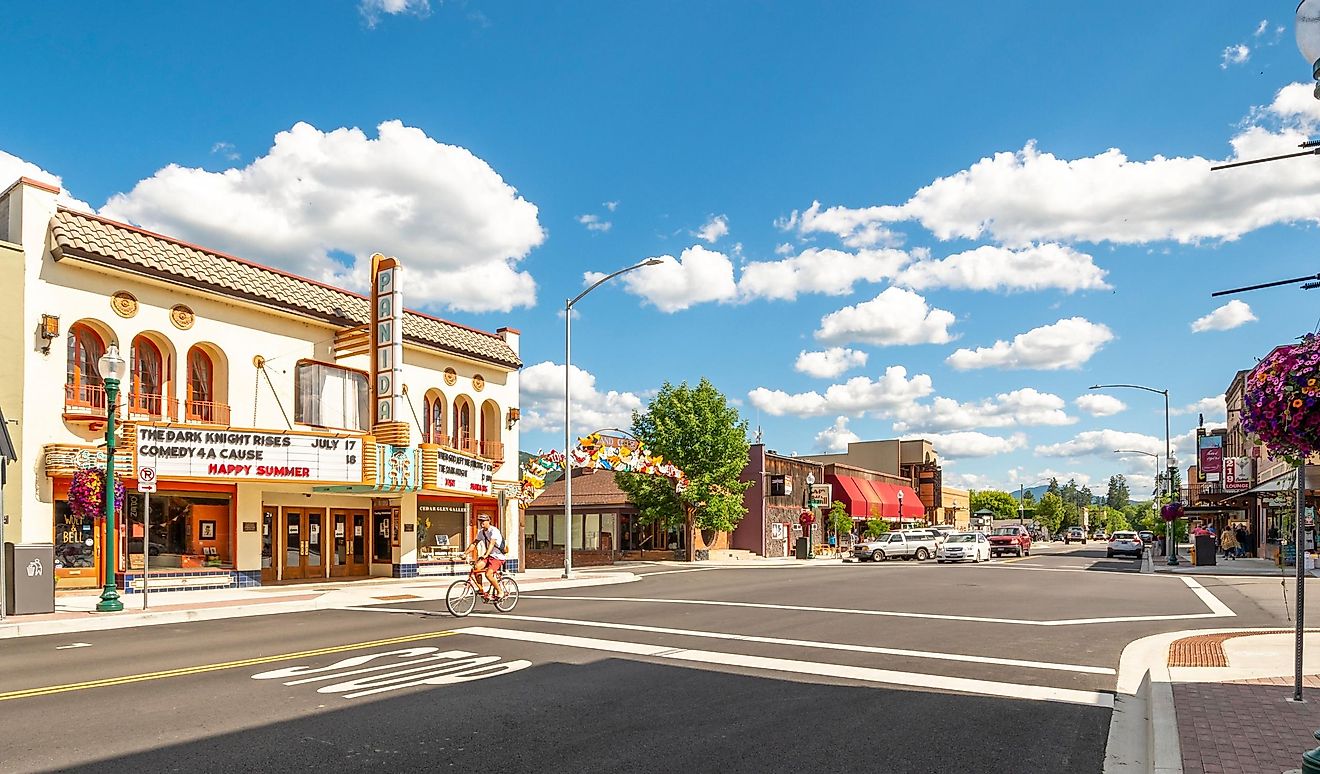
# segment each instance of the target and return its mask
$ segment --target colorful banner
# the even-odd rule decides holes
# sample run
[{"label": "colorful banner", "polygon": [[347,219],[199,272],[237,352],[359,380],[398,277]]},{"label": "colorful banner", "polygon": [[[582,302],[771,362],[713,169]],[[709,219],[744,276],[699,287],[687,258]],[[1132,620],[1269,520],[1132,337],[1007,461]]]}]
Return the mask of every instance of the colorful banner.
[{"label": "colorful banner", "polygon": [[1198,476],[1201,481],[1217,483],[1221,481],[1223,476],[1223,436],[1217,435],[1208,435],[1198,438]]},{"label": "colorful banner", "polygon": [[[683,491],[688,485],[687,477],[678,467],[649,452],[636,440],[594,433],[580,439],[577,447],[571,451],[571,467],[587,468],[665,476],[675,481],[677,491]],[[544,487],[547,473],[565,469],[566,455],[556,450],[551,450],[530,458],[524,466],[518,499],[525,505],[533,501]]]}]

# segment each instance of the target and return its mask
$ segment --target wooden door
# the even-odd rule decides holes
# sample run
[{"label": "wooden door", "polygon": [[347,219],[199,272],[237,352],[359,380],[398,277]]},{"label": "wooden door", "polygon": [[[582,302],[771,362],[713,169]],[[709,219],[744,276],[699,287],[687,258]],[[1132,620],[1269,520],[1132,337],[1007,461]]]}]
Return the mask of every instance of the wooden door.
[{"label": "wooden door", "polygon": [[344,577],[365,576],[369,574],[366,552],[366,532],[367,512],[355,510],[331,510],[330,515],[330,532],[329,539],[331,543],[330,563],[330,573],[332,577]]},{"label": "wooden door", "polygon": [[284,529],[283,554],[283,577],[287,580],[326,578],[326,546],[325,511],[321,509],[307,509],[285,508],[283,514]]}]

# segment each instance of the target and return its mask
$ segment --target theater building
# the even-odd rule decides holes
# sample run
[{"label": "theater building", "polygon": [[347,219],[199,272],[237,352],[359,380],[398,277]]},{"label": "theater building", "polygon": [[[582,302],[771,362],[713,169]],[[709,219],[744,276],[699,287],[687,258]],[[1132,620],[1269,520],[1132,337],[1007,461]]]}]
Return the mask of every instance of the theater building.
[{"label": "theater building", "polygon": [[[113,345],[127,364],[115,405],[118,427],[116,468],[126,489],[116,526],[115,573],[122,591],[138,590],[147,564],[153,590],[222,587],[374,576],[406,577],[454,572],[479,514],[488,513],[507,534],[514,569],[518,567],[517,449],[519,334],[516,330],[481,331],[403,308],[408,287],[407,256],[374,262],[370,298],[57,204],[57,189],[24,178],[0,194],[0,286],[6,289],[0,316],[0,359],[8,370],[0,395],[21,458],[5,491],[9,542],[54,544],[58,587],[99,586],[105,570],[104,524],[80,494],[91,470],[104,470],[107,393],[97,362]],[[156,473],[157,493],[139,494],[138,471],[147,466]]]}]

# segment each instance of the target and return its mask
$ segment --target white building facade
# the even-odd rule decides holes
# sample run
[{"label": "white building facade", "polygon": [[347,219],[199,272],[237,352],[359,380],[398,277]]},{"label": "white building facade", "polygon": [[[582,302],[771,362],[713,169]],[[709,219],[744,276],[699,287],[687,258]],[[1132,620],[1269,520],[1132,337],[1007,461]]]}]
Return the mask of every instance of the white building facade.
[{"label": "white building facade", "polygon": [[[244,586],[275,582],[377,576],[407,577],[465,571],[461,551],[472,540],[478,515],[489,514],[507,537],[513,570],[519,565],[518,472],[519,331],[484,332],[412,311],[392,315],[387,304],[129,225],[61,207],[52,187],[25,178],[0,194],[0,361],[9,372],[0,384],[0,402],[20,455],[5,490],[6,542],[54,544],[58,587],[99,586],[105,573],[104,524],[77,493],[91,471],[105,467],[106,390],[95,363],[114,344],[128,365],[117,399],[116,470],[127,490],[116,521],[115,573],[121,592],[138,590],[147,564],[152,590]],[[148,499],[137,492],[141,467],[153,468],[159,490]],[[393,276],[403,297],[407,295],[406,257]]]}]

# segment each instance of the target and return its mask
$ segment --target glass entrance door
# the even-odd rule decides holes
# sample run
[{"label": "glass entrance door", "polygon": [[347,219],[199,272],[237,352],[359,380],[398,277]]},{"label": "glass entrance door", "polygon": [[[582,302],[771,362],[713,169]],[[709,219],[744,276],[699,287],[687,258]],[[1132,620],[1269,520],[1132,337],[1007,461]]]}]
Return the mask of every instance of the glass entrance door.
[{"label": "glass entrance door", "polygon": [[330,512],[331,532],[331,576],[338,577],[365,576],[369,574],[366,553],[366,511],[337,511]]},{"label": "glass entrance door", "polygon": [[277,533],[279,527],[278,508],[274,506],[263,506],[263,511],[261,527],[261,579],[264,584],[278,579],[274,555]]},{"label": "glass entrance door", "polygon": [[283,513],[284,530],[283,553],[283,578],[287,580],[325,578],[325,544],[326,533],[324,529],[325,514],[323,510],[286,508]]}]

